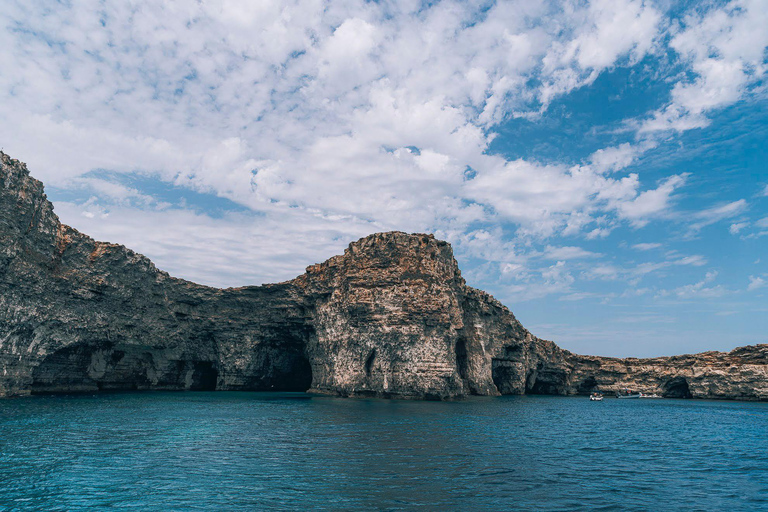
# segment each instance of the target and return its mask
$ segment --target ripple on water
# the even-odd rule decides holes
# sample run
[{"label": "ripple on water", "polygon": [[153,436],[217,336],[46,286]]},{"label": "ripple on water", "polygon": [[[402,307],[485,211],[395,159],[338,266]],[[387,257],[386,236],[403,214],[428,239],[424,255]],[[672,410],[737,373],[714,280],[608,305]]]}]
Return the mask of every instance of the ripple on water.
[{"label": "ripple on water", "polygon": [[751,510],[768,504],[768,404],[671,400],[643,402],[609,400],[596,404],[582,398],[544,397],[509,397],[444,403],[341,399],[282,393],[141,393],[92,396],[38,397],[0,401],[0,508],[61,510],[101,508],[250,510],[259,508],[410,509],[446,509],[649,510]]}]

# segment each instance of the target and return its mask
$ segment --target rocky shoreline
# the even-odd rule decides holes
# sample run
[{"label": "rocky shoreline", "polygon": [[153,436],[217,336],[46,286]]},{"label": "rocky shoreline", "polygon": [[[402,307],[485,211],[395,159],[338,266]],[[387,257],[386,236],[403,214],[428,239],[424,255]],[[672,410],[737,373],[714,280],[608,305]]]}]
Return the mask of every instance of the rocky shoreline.
[{"label": "rocky shoreline", "polygon": [[285,283],[218,290],[175,278],[156,268],[149,259],[120,245],[98,242],[59,221],[39,182],[30,176],[25,164],[0,153],[0,396],[116,390],[305,390],[335,395],[449,400],[469,395],[530,394],[586,395],[598,389],[606,393],[628,388],[674,397],[750,400],[768,400],[768,345],[742,347],[732,351],[647,359],[624,359],[576,355],[529,333],[506,307],[485,292],[466,286],[449,244],[426,234],[378,233],[351,243],[345,253],[308,268],[305,274]]}]

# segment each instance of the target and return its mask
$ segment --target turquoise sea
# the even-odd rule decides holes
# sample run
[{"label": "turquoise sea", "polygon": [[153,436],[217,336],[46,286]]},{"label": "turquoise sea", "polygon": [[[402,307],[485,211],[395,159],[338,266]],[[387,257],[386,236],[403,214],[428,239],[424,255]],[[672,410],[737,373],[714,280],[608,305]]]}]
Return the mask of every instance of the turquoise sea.
[{"label": "turquoise sea", "polygon": [[685,400],[606,400],[600,403],[580,398],[537,396],[468,399],[454,402],[430,402],[344,399],[282,393],[139,393],[90,396],[46,396],[0,400],[0,510],[86,510],[116,508],[139,510],[308,510],[768,510],[768,404]]}]

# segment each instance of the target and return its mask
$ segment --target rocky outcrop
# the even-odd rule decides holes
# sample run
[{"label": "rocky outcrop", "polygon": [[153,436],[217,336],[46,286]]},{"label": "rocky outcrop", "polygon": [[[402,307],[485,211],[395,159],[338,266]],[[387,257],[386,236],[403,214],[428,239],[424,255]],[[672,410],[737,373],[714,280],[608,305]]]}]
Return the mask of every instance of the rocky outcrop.
[{"label": "rocky outcrop", "polygon": [[630,358],[624,359],[601,357],[569,355],[567,359],[567,383],[557,391],[570,394],[582,394],[595,390],[613,393],[626,389],[648,393],[655,393],[666,397],[753,400],[768,400],[768,344],[737,348],[727,353],[711,351],[698,354],[642,359]]},{"label": "rocky outcrop", "polygon": [[0,154],[0,395],[135,389],[194,390],[308,390],[339,395],[445,399],[470,395],[524,394],[583,394],[628,388],[674,396],[768,400],[768,346],[745,347],[726,354],[711,352],[690,356],[650,359],[617,359],[575,355],[528,333],[507,308],[488,294],[465,285],[449,244],[430,235],[393,232],[372,235],[351,244],[344,254],[308,268],[306,273],[289,282],[255,287],[214,289],[171,277],[158,269],[146,258],[118,245],[98,242],[59,222],[40,182],[31,178],[24,164]]},{"label": "rocky outcrop", "polygon": [[60,224],[38,181],[30,178],[24,165],[0,154],[0,334],[0,394],[135,389],[308,389],[311,377],[304,351],[311,329],[303,298],[294,286],[283,284],[247,288],[220,290],[173,278],[158,269],[146,258],[122,246],[98,242],[65,225]]}]

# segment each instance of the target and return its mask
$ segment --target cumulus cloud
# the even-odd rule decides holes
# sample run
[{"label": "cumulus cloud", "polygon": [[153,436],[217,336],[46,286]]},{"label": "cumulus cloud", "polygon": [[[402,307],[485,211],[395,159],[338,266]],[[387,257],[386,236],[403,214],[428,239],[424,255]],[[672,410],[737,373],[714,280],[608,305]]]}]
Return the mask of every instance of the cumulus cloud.
[{"label": "cumulus cloud", "polygon": [[755,276],[749,275],[749,284],[747,288],[748,291],[751,291],[765,287],[768,283],[763,277],[759,276]]},{"label": "cumulus cloud", "polygon": [[738,222],[730,225],[729,230],[730,233],[736,235],[750,225],[749,224],[748,222]]},{"label": "cumulus cloud", "polygon": [[675,175],[664,180],[660,183],[657,188],[644,191],[632,199],[628,201],[618,203],[618,210],[621,216],[627,219],[634,225],[638,227],[644,226],[653,218],[668,213],[673,194],[676,189],[683,185],[685,179],[685,175]]},{"label": "cumulus cloud", "polygon": [[[218,218],[202,213],[175,208],[160,211],[117,206],[110,206],[108,216],[102,207],[92,203],[78,204],[58,201],[54,210],[65,222],[75,223],[85,232],[96,239],[109,241],[118,239],[137,252],[151,256],[154,263],[163,270],[173,269],[173,274],[203,284],[221,287],[251,285],[283,281],[301,274],[309,262],[321,261],[335,254],[341,254],[349,242],[368,234],[370,227],[362,222],[337,223],[335,219],[305,215],[291,231],[285,230],[279,216],[256,217],[247,213],[229,212]],[[292,239],[298,236],[301,240],[300,246]]]},{"label": "cumulus cloud", "polygon": [[722,6],[692,13],[684,19],[682,25],[672,37],[670,45],[690,66],[694,78],[679,81],[673,87],[670,103],[644,122],[641,127],[642,132],[669,130],[683,131],[705,126],[709,123],[707,115],[710,111],[732,104],[749,92],[750,88],[761,81],[766,71],[764,52],[768,42],[768,11],[764,0],[734,0]]},{"label": "cumulus cloud", "polygon": [[576,9],[576,4],[569,4],[569,14],[576,23],[565,25],[574,32],[574,37],[568,41],[554,43],[543,59],[544,69],[550,77],[545,84],[542,93],[542,101],[545,105],[557,95],[594,80],[600,71],[614,64],[620,56],[627,55],[634,61],[638,60],[650,50],[658,31],[658,27],[661,17],[660,13],[649,4],[639,1],[623,1],[597,0],[589,3],[587,8],[583,10]]},{"label": "cumulus cloud", "polygon": [[624,143],[618,146],[605,148],[598,150],[590,156],[590,163],[598,170],[604,172],[614,171],[623,169],[627,167],[642,153],[642,149],[636,145],[628,143]]},{"label": "cumulus cloud", "polygon": [[[85,0],[73,3],[7,1],[0,16],[0,68],[14,71],[0,74],[0,137],[6,150],[29,163],[34,175],[59,190],[84,194],[80,201],[64,199],[55,205],[63,220],[98,238],[123,243],[152,257],[161,268],[202,283],[226,286],[277,281],[294,277],[308,264],[341,252],[349,241],[379,230],[430,231],[453,242],[458,257],[473,263],[467,280],[495,285],[514,301],[560,295],[565,301],[608,296],[579,290],[577,279],[632,282],[673,267],[698,267],[706,263],[704,256],[669,255],[644,263],[607,261],[605,249],[586,250],[622,228],[638,229],[658,219],[670,219],[688,176],[682,170],[660,176],[647,174],[638,163],[656,143],[646,135],[659,130],[701,126],[710,111],[743,98],[764,70],[756,49],[746,47],[745,31],[752,30],[755,48],[761,44],[759,4],[741,1],[691,16],[679,27],[669,22],[661,4],[638,0],[597,0],[589,2],[364,2],[325,3],[312,1],[240,2],[225,0],[191,3],[134,2],[112,3]],[[640,137],[612,141],[571,162],[489,152],[501,124],[520,117],[536,122],[561,97],[595,82],[601,74],[671,49],[679,55],[688,74],[673,87],[670,102],[636,127]],[[134,176],[238,204],[219,216],[124,181],[108,179],[94,170]],[[737,226],[747,203],[739,201],[688,217],[696,229],[728,218]],[[633,246],[638,251],[658,247],[649,243]]]},{"label": "cumulus cloud", "polygon": [[[584,166],[545,165],[523,160],[508,161],[486,154],[495,126],[509,116],[540,112],[554,98],[589,83],[623,58],[635,62],[652,50],[659,32],[661,13],[648,3],[632,0],[551,5],[526,2],[499,3],[488,6],[446,1],[427,6],[404,2],[388,3],[350,2],[328,8],[315,2],[293,1],[248,6],[222,0],[195,4],[135,3],[103,6],[94,0],[48,9],[41,4],[11,2],[2,14],[3,68],[15,70],[0,77],[0,113],[15,123],[0,126],[5,147],[28,161],[46,183],[63,186],[94,169],[151,174],[167,182],[227,198],[262,214],[285,208],[300,215],[332,216],[343,222],[391,225],[407,230],[461,231],[477,220],[517,223],[521,235],[543,237],[584,232],[590,239],[608,236],[613,226],[600,217],[615,212],[639,226],[669,207],[670,188],[645,192],[637,175],[612,178],[603,175],[630,165],[640,150],[627,144],[598,150]],[[296,224],[288,215],[285,230]]]}]

